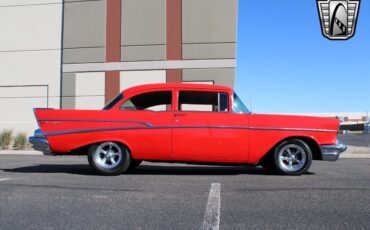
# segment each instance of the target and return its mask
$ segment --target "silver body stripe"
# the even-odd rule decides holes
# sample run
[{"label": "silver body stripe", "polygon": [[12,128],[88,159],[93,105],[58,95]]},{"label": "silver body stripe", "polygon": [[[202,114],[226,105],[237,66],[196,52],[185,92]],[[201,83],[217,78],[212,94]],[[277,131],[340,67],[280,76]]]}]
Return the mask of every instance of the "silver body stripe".
[{"label": "silver body stripe", "polygon": [[131,120],[107,120],[89,119],[40,119],[37,121],[42,122],[90,122],[94,123],[95,122],[112,123],[134,123],[146,125],[146,126],[150,127],[154,126],[151,124],[143,121]]},{"label": "silver body stripe", "polygon": [[168,129],[172,128],[179,129],[203,129],[207,128],[220,129],[241,129],[252,130],[275,131],[298,131],[321,132],[337,132],[336,130],[320,129],[297,128],[281,128],[259,127],[237,126],[154,126],[150,124],[148,126],[128,127],[123,127],[101,128],[83,129],[75,130],[71,130],[52,132],[48,132],[42,133],[42,136],[51,136],[68,134],[81,133],[95,132],[110,131],[131,130],[148,129]]}]

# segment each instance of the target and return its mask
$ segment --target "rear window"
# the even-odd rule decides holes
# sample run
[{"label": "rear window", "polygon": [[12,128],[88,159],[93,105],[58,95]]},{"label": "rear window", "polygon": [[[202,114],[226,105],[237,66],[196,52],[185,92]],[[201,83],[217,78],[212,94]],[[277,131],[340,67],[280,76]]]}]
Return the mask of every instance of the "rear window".
[{"label": "rear window", "polygon": [[160,111],[171,111],[172,93],[171,91],[159,91],[157,92],[153,92],[145,93],[134,96],[122,104],[120,108],[122,110],[139,110]]}]

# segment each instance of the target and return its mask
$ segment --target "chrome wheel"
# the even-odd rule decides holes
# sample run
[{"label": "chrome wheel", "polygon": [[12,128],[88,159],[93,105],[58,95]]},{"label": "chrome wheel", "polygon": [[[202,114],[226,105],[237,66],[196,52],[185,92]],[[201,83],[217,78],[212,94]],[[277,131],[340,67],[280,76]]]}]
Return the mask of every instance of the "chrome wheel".
[{"label": "chrome wheel", "polygon": [[289,175],[300,175],[306,172],[310,168],[312,161],[312,152],[310,147],[305,141],[298,139],[291,139],[293,140],[288,140],[282,143],[275,148],[272,160],[274,167],[278,173]]},{"label": "chrome wheel", "polygon": [[295,172],[300,170],[305,166],[306,160],[306,154],[304,149],[298,145],[294,144],[290,144],[285,146],[279,151],[278,155],[279,163],[281,167],[290,172]]},{"label": "chrome wheel", "polygon": [[123,155],[122,150],[119,145],[113,142],[104,142],[97,147],[93,155],[94,160],[98,166],[104,169],[112,169],[116,167],[120,164],[123,159]]}]

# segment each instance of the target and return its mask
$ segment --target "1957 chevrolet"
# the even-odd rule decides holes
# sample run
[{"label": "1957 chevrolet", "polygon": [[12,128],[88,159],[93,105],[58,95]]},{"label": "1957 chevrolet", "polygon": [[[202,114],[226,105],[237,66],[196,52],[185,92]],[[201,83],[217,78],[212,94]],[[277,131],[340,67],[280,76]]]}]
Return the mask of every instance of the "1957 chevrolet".
[{"label": "1957 chevrolet", "polygon": [[300,175],[309,169],[313,160],[335,161],[347,147],[337,142],[337,133],[340,121],[335,119],[298,116],[251,114],[232,89],[224,86],[193,84],[151,84],[131,88],[122,92],[101,110],[71,110],[33,109],[40,128],[29,139],[35,149],[41,151],[46,155],[87,154],[89,165],[99,173],[106,175],[117,175],[137,166],[143,161],[162,162],[178,162],[204,164],[243,165],[260,165],[267,169],[272,169],[282,174],[291,175]]}]

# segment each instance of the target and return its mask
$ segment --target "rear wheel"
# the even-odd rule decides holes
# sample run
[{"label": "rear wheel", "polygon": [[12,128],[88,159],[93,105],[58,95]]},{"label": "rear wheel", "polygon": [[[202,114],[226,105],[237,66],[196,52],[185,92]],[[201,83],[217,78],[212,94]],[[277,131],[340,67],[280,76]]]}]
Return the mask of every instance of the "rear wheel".
[{"label": "rear wheel", "polygon": [[103,142],[103,143],[92,145],[89,149],[88,156],[88,160],[91,167],[96,171],[101,174],[106,175],[118,175],[124,172],[129,168],[130,162],[130,155],[128,150],[123,146],[117,143],[113,142]]},{"label": "rear wheel", "polygon": [[277,146],[274,152],[272,161],[274,165],[274,167],[279,173],[287,175],[300,175],[306,172],[310,168],[312,161],[312,152],[310,148],[304,141],[298,139],[289,140],[284,142]]}]

